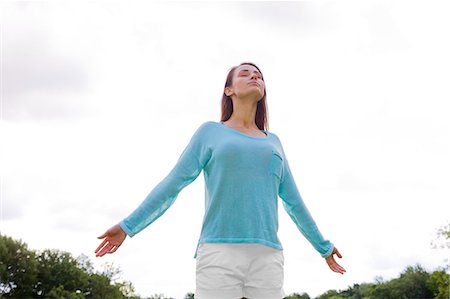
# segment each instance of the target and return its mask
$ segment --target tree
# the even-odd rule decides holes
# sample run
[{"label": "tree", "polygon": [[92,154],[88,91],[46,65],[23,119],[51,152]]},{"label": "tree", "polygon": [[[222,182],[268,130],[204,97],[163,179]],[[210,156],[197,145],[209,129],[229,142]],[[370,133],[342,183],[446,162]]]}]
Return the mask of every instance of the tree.
[{"label": "tree", "polygon": [[27,245],[21,241],[16,241],[9,237],[0,234],[0,296],[20,298],[32,296],[37,274],[37,264],[34,252],[28,250]]},{"label": "tree", "polygon": [[374,298],[386,299],[419,298],[433,298],[433,294],[428,287],[427,284],[430,274],[425,271],[420,265],[406,267],[408,268],[402,273],[401,273],[400,277],[392,280],[383,284],[377,285],[372,294]]},{"label": "tree", "polygon": [[85,293],[85,298],[109,298],[107,299],[126,298],[121,291],[117,286],[111,284],[111,282],[109,278],[105,276],[100,274],[95,273],[90,275],[88,281],[88,286]]},{"label": "tree", "polygon": [[298,294],[300,293],[293,293],[283,299],[311,299],[309,295],[306,293]]},{"label": "tree", "polygon": [[359,285],[359,293],[361,297],[361,298],[365,299],[366,298],[371,298],[371,294],[372,294],[374,287],[375,289],[375,284],[369,283],[363,283]]},{"label": "tree", "polygon": [[[61,287],[66,291],[75,294],[82,292],[88,287],[89,281],[89,274],[79,267],[77,260],[72,257],[70,253],[52,249],[48,249],[41,251],[37,254],[38,268],[37,280],[38,279],[37,293],[40,297],[47,296],[54,288],[57,289]],[[60,292],[55,290],[56,293]]]},{"label": "tree", "polygon": [[435,299],[446,299],[450,298],[450,275],[445,272],[446,271],[440,270],[442,271],[436,271],[431,274],[427,282],[427,284]]},{"label": "tree", "polygon": [[344,298],[346,297],[341,297],[337,291],[335,290],[330,290],[323,294],[322,294],[315,299],[339,299]]},{"label": "tree", "polygon": [[45,296],[46,298],[59,299],[83,299],[85,298],[81,291],[72,292],[65,290],[63,286],[57,286],[59,287],[52,288],[50,292]]},{"label": "tree", "polygon": [[358,299],[362,299],[362,296],[359,284],[354,284],[354,285],[350,287],[346,290],[340,292],[339,295],[346,298]]},{"label": "tree", "polygon": [[184,297],[184,299],[194,299],[195,297],[194,298],[194,293],[187,293]]},{"label": "tree", "polygon": [[70,253],[53,249],[47,249],[39,252],[28,250],[27,245],[21,241],[17,241],[0,234],[0,298],[6,297],[21,298],[52,298],[59,299],[109,298],[113,299],[122,298],[139,299],[134,293],[134,289],[131,282],[119,280],[120,270],[111,264],[106,264],[102,273],[95,272],[92,264],[86,255],[82,255],[75,259]]}]

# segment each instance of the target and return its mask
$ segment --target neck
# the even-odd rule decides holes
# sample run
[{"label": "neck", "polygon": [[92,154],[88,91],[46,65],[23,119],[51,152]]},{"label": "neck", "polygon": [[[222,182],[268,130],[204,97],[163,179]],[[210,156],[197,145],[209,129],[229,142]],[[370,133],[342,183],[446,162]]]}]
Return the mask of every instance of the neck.
[{"label": "neck", "polygon": [[255,121],[256,112],[257,108],[257,102],[253,101],[245,101],[237,99],[233,99],[233,112],[230,118],[227,122],[232,125],[237,127],[252,128],[257,128]]}]

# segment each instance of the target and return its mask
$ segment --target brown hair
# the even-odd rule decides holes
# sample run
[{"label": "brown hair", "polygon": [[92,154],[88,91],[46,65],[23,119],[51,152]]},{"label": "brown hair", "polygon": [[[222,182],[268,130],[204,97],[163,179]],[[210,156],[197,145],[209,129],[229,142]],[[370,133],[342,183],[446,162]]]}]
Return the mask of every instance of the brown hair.
[{"label": "brown hair", "polygon": [[[255,117],[255,122],[257,126],[260,130],[268,131],[268,117],[266,99],[266,89],[264,85],[264,94],[262,98],[258,101],[257,105],[257,109]],[[224,91],[222,98],[221,107],[221,121],[227,121],[231,116],[233,112],[233,105],[231,97],[227,96]],[[263,82],[264,80],[264,76],[263,78],[262,73],[258,67],[254,64],[250,62],[244,62],[239,65],[232,67],[228,73],[224,89],[232,85],[232,81],[235,69],[242,65],[250,65],[256,67],[261,74]]]}]

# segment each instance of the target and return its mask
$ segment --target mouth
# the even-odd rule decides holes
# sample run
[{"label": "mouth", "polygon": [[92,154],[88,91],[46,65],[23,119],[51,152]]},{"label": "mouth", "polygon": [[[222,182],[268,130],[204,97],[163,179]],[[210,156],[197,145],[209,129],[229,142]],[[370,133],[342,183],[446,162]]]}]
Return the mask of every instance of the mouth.
[{"label": "mouth", "polygon": [[251,85],[255,85],[259,87],[260,86],[259,83],[252,81],[254,82],[250,82],[247,84]]}]

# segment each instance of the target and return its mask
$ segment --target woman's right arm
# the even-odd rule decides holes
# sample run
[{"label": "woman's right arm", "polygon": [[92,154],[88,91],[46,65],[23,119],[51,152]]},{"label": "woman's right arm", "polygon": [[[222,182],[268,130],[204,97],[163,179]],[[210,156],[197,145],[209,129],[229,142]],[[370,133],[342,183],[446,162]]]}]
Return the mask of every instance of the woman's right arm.
[{"label": "woman's right arm", "polygon": [[119,224],[126,234],[131,237],[144,229],[162,215],[173,203],[181,190],[194,181],[200,174],[208,158],[207,152],[204,140],[205,130],[205,125],[202,125],[195,133],[182,153],[173,169],[169,173],[147,196],[144,200],[129,216],[122,220]]},{"label": "woman's right arm", "polygon": [[[99,238],[106,238],[95,252],[101,257],[103,252],[110,253],[115,252],[127,235],[131,237],[137,234],[161,216],[173,203],[182,189],[194,181],[199,175],[209,159],[209,151],[206,146],[204,141],[206,132],[205,124],[199,127],[182,153],[173,169],[170,172],[147,196],[139,206],[127,217],[111,228]],[[107,241],[108,237],[111,241]]]}]

